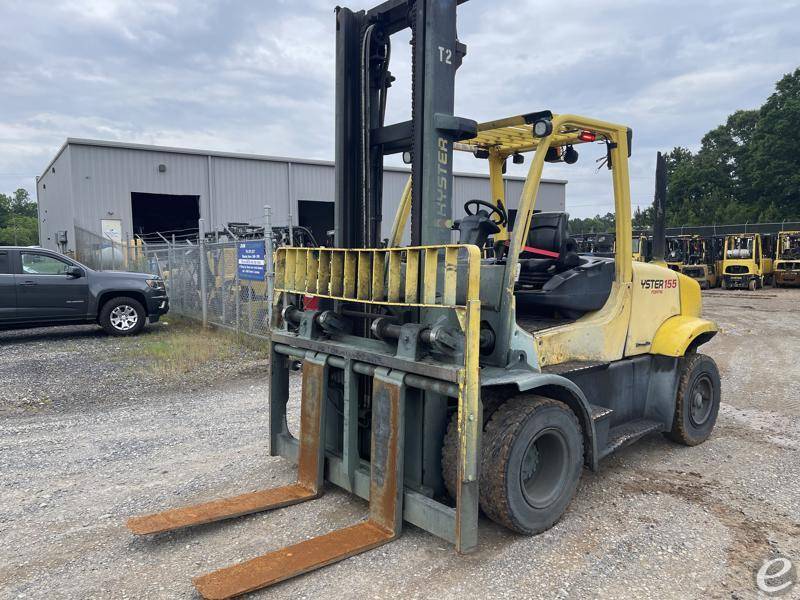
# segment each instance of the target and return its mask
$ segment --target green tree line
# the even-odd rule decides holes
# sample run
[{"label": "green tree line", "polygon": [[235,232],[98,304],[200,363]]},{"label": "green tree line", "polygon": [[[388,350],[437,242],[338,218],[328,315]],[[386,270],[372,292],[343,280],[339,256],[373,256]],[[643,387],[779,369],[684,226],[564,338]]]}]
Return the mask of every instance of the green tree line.
[{"label": "green tree line", "polygon": [[30,199],[29,194],[26,189],[19,189],[11,195],[0,194],[0,246],[9,245],[34,245],[39,243],[37,207],[36,203]]},{"label": "green tree line", "polygon": [[[774,91],[760,108],[752,110],[739,110],[730,115],[725,123],[706,133],[697,152],[677,146],[667,154],[668,186],[666,218],[668,226],[754,223],[763,222],[800,221],[800,68],[778,80]],[[584,219],[570,219],[570,227],[574,233],[614,230],[614,215],[610,213]],[[652,208],[634,212],[634,228],[652,226]]]}]

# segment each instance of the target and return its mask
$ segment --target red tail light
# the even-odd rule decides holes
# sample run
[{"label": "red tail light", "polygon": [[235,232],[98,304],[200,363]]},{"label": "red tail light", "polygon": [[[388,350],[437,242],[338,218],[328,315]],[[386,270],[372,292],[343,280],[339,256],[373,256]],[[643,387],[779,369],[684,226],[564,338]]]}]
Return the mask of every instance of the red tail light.
[{"label": "red tail light", "polygon": [[596,139],[596,133],[584,130],[579,134],[578,139],[585,142],[594,142]]}]

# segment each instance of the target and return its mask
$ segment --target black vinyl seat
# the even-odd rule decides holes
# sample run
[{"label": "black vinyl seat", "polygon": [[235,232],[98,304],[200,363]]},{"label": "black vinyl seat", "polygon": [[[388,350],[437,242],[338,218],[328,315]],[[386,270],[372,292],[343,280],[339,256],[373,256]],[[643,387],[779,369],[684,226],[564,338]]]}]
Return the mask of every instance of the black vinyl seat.
[{"label": "black vinyl seat", "polygon": [[527,241],[520,258],[521,270],[534,273],[540,273],[548,271],[554,268],[558,272],[578,265],[580,260],[577,250],[577,242],[568,236],[568,214],[561,212],[543,212],[533,214]]},{"label": "black vinyl seat", "polygon": [[568,235],[568,215],[562,212],[534,213],[527,240],[520,257],[520,273],[516,288],[517,306],[521,310],[534,312],[557,311],[570,318],[577,318],[583,313],[602,308],[608,298],[615,275],[614,258],[580,256],[577,251],[577,242]]}]

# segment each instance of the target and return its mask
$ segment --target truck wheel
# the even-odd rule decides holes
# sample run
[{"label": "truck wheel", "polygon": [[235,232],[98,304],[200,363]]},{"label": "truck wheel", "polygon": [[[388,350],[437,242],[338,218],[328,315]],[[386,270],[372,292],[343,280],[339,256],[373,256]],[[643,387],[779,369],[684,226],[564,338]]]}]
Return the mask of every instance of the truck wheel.
[{"label": "truck wheel", "polygon": [[684,357],[681,361],[681,370],[672,429],[667,436],[674,441],[689,446],[697,445],[705,441],[710,435],[716,423],[721,397],[719,372],[715,361],[706,355],[693,353]]},{"label": "truck wheel", "polygon": [[575,494],[583,467],[583,438],[580,425],[573,412],[561,402],[535,395],[513,397],[498,408],[485,429],[479,491],[481,509],[494,521],[516,532],[531,535],[547,530],[560,519]]},{"label": "truck wheel", "polygon": [[[442,476],[445,488],[451,498],[455,499],[457,492],[458,468],[458,450],[459,446],[458,431],[458,411],[452,415],[448,425],[442,448],[441,459]],[[484,429],[497,409],[511,394],[500,389],[489,389],[481,390],[481,399],[483,406],[483,425]]]},{"label": "truck wheel", "polygon": [[99,317],[99,323],[108,334],[118,336],[128,336],[138,334],[145,326],[146,316],[146,311],[140,302],[130,297],[116,297],[106,302],[101,309]]},{"label": "truck wheel", "polygon": [[720,285],[721,289],[726,290],[727,290],[727,283],[725,279],[723,278],[721,281]]},{"label": "truck wheel", "polygon": [[752,279],[749,281],[748,288],[751,291],[755,291],[757,288],[757,283],[756,279]]}]

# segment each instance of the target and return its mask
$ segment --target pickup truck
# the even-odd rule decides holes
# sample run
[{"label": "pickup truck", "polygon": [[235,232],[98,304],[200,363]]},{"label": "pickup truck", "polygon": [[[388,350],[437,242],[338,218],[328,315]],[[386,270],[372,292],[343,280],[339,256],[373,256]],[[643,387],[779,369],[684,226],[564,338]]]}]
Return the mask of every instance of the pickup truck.
[{"label": "pickup truck", "polygon": [[95,271],[64,255],[37,247],[0,247],[0,329],[15,329],[19,328],[97,323],[110,335],[127,336],[137,334],[144,328],[146,321],[155,322],[170,309],[164,282],[159,276],[151,274],[109,271]]}]

